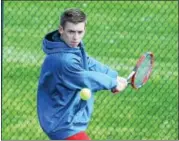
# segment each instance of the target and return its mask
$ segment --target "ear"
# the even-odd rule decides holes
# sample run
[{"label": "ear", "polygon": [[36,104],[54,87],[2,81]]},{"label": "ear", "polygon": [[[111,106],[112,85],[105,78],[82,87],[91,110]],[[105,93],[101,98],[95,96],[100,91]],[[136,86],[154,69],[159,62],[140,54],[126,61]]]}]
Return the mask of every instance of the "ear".
[{"label": "ear", "polygon": [[60,24],[58,31],[60,34],[63,34],[64,31],[62,26]]},{"label": "ear", "polygon": [[86,31],[86,25],[84,28],[84,34]]}]

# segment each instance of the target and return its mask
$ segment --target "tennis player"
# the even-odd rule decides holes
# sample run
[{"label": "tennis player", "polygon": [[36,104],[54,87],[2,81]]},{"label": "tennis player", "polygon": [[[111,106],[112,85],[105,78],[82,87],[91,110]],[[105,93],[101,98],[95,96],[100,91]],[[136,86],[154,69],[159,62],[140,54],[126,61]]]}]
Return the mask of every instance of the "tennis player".
[{"label": "tennis player", "polygon": [[[118,73],[107,66],[99,62],[93,58],[87,55],[82,39],[85,34],[85,29],[87,22],[86,14],[79,9],[72,8],[74,9],[68,9],[63,12],[60,18],[60,24],[59,29],[47,34],[43,41],[43,50],[46,54],[41,70],[38,87],[37,104],[37,108],[39,121],[41,126],[43,130],[48,136],[52,140],[90,140],[90,138],[85,131],[87,128],[93,111],[94,97],[94,93],[101,90],[109,90],[114,93],[118,93],[122,91],[126,88],[127,84],[126,79],[118,76]],[[85,101],[81,99],[79,93],[82,88],[88,88],[92,91],[92,95],[90,99]]]}]

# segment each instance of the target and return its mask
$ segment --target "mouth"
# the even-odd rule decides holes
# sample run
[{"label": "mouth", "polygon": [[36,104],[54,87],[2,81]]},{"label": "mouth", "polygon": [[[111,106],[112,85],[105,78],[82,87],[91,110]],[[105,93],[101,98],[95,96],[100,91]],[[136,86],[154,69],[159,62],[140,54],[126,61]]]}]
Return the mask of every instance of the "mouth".
[{"label": "mouth", "polygon": [[78,42],[70,42],[73,44],[78,44]]},{"label": "mouth", "polygon": [[70,44],[75,46],[79,44],[78,42],[70,42],[72,43]]}]

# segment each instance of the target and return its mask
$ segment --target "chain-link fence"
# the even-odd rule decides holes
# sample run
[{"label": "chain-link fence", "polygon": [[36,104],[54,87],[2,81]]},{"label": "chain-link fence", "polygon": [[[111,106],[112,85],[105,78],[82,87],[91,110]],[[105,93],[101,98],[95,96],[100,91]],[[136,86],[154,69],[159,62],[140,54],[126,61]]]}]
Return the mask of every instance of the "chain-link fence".
[{"label": "chain-link fence", "polygon": [[154,52],[155,58],[155,63],[153,72],[151,78],[147,84],[139,90],[134,90],[130,87],[120,94],[115,96],[109,91],[101,91],[95,94],[95,108],[87,132],[92,139],[125,140],[143,139],[162,140],[174,140],[178,139],[178,47],[178,1],[113,1],[109,2],[99,1],[3,1],[3,49],[2,80],[2,140],[41,140],[48,139],[40,127],[37,119],[36,104],[36,96],[41,64],[45,56],[41,48],[44,35],[49,32],[57,29],[59,24],[59,16],[64,9],[72,7],[81,8],[88,16],[88,20],[87,29],[84,41],[88,54],[105,64],[118,71],[121,76],[126,77],[131,71],[139,56],[148,51]]}]

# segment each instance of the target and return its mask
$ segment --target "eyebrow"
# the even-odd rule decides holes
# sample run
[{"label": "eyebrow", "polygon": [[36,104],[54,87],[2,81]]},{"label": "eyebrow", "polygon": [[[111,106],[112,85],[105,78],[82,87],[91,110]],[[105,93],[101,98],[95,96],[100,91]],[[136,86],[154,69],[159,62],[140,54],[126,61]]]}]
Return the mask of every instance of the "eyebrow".
[{"label": "eyebrow", "polygon": [[66,31],[78,32],[83,32],[83,30],[75,30],[69,29]]}]

